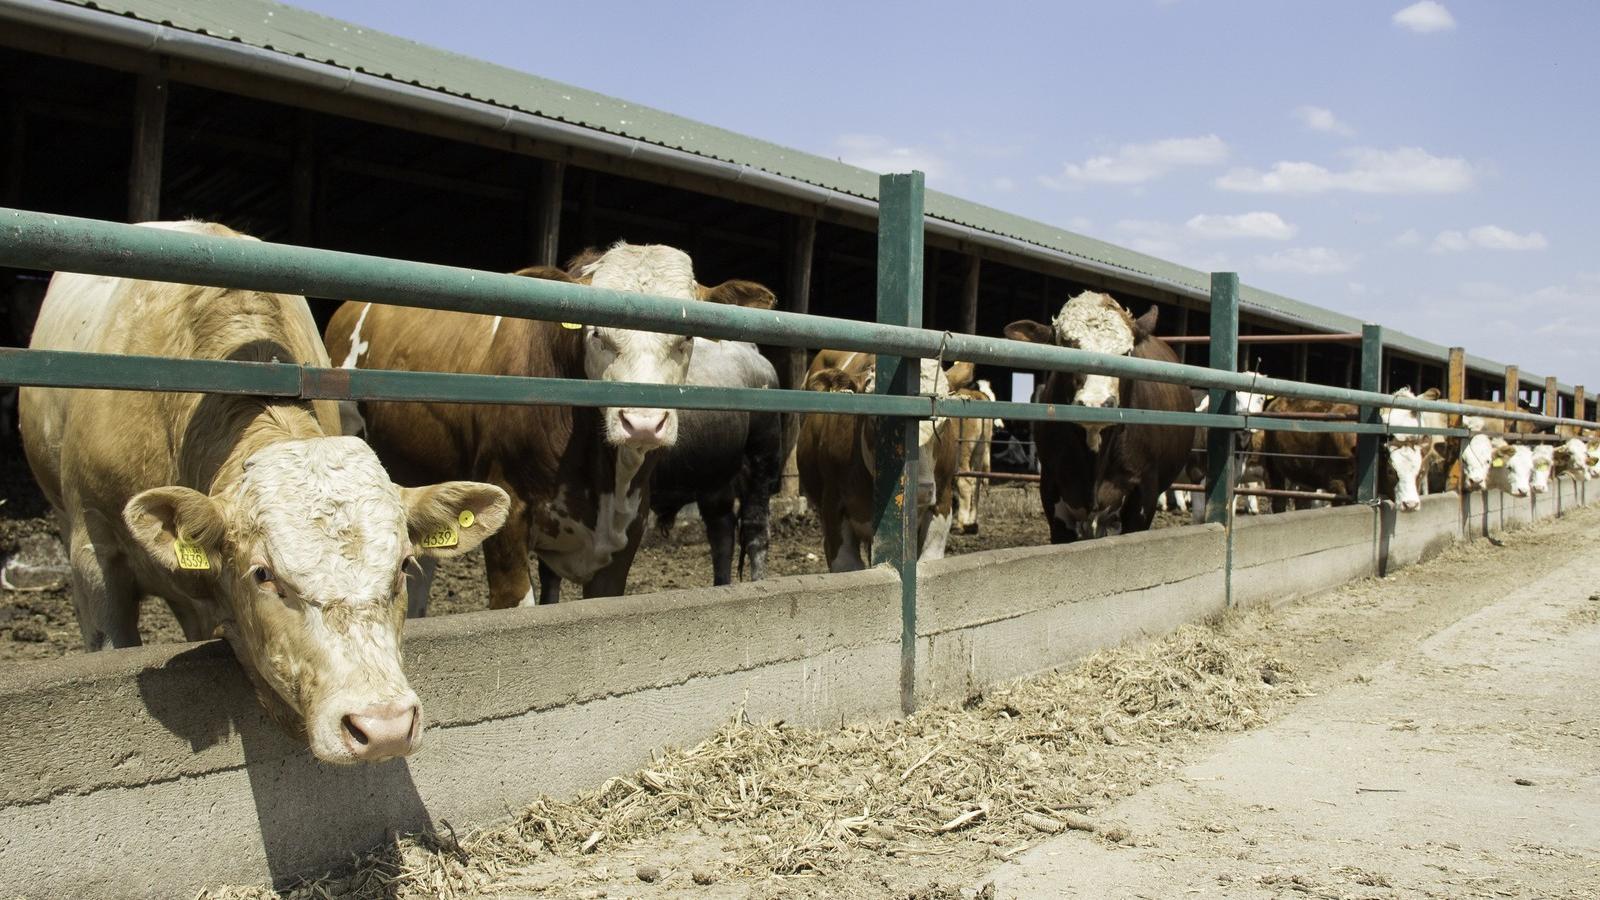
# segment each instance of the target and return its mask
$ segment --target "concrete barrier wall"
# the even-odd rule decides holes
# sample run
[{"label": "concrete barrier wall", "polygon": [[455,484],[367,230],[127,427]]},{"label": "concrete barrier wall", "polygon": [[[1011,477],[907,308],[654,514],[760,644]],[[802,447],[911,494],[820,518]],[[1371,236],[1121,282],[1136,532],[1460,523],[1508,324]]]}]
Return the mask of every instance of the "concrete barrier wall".
[{"label": "concrete barrier wall", "polygon": [[1226,600],[1223,573],[1225,530],[1218,524],[1155,531],[1066,545],[995,550],[919,564],[919,699],[928,702],[958,700],[991,685],[1053,667],[1140,635],[1161,633],[1223,611]]},{"label": "concrete barrier wall", "polygon": [[[757,584],[446,617],[409,625],[406,664],[430,722],[423,749],[408,759],[356,770],[323,766],[266,720],[228,649],[218,642],[141,648],[11,667],[0,674],[0,885],[19,896],[173,896],[219,881],[280,882],[342,863],[396,831],[427,831],[446,818],[458,829],[486,824],[542,794],[568,795],[645,764],[652,748],[695,743],[738,713],[811,725],[890,718],[899,713],[899,583],[891,571],[875,570],[845,575],[787,577]],[[1192,526],[1064,546],[989,551],[921,565],[918,693],[924,703],[958,699],[1003,681],[1065,663],[1108,646],[1215,614],[1225,607],[1227,535],[1219,526]],[[1464,535],[1494,531],[1585,503],[1585,486],[1563,481],[1559,492],[1538,499],[1430,497],[1420,512],[1397,517],[1362,506],[1239,519],[1233,542],[1235,604],[1278,602],[1423,559]]]}]

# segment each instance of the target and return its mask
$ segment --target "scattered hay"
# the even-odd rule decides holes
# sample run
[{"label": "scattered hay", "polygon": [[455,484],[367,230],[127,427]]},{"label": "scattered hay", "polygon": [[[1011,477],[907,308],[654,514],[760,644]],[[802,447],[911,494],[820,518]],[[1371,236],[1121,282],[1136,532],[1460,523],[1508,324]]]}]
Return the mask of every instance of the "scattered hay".
[{"label": "scattered hay", "polygon": [[[1240,731],[1261,724],[1274,694],[1292,689],[1285,664],[1257,650],[1258,616],[1243,616],[1212,627],[1186,626],[1162,639],[1101,652],[1068,669],[1029,678],[958,705],[930,708],[902,721],[816,730],[738,719],[696,747],[662,753],[646,768],[570,800],[541,798],[508,823],[455,840],[454,834],[406,837],[361,861],[355,873],[298,886],[284,895],[295,900],[330,897],[378,898],[451,897],[473,894],[503,874],[548,855],[578,859],[599,844],[622,844],[679,829],[736,825],[758,836],[740,847],[726,874],[759,876],[825,873],[862,854],[909,855],[929,851],[953,835],[1014,843],[1055,826],[1092,829],[1109,841],[1131,840],[1125,828],[1083,814],[1131,787],[1117,782],[1129,759],[1146,758],[1181,732]],[[258,888],[204,891],[203,900],[257,900],[279,896]]]}]

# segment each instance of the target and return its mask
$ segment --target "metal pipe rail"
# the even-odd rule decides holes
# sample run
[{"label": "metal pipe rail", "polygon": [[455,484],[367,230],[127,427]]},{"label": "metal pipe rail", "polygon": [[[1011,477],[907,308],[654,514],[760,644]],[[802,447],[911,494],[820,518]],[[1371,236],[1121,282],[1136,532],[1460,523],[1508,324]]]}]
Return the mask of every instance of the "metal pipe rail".
[{"label": "metal pipe rail", "polygon": [[[1303,334],[1241,334],[1236,337],[1237,344],[1310,344],[1333,343],[1360,343],[1362,335],[1358,333],[1305,333]],[[1210,335],[1173,335],[1158,338],[1169,344],[1208,344],[1212,341]]]},{"label": "metal pipe rail", "polygon": [[[444,309],[474,313],[649,329],[670,333],[754,341],[784,347],[826,347],[907,358],[958,360],[1051,371],[1075,371],[1192,385],[1198,387],[1466,415],[1483,415],[1482,408],[1407,398],[1200,367],[908,327],[654,297],[512,275],[332,251],[177,232],[95,220],[0,208],[0,265],[177,282]],[[999,417],[1070,421],[1137,422],[1241,427],[1237,418],[1194,413],[1145,415],[1146,411],[1006,404],[927,398],[932,406],[922,415]],[[1597,430],[1599,423],[1504,410],[1495,417]],[[613,384],[594,394],[591,404],[617,399],[624,392]],[[891,415],[908,414],[875,406],[860,411]]]}]

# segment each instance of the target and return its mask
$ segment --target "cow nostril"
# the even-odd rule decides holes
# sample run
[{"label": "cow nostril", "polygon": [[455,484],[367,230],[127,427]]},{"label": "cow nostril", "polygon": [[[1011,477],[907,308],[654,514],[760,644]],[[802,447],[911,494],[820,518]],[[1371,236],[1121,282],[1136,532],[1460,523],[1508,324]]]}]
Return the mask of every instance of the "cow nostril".
[{"label": "cow nostril", "polygon": [[666,414],[663,414],[658,420],[654,430],[657,435],[662,435],[666,432],[668,418]]},{"label": "cow nostril", "polygon": [[355,745],[365,747],[370,741],[368,735],[359,727],[355,723],[351,715],[346,715],[341,719],[341,723],[348,737],[353,741]]},{"label": "cow nostril", "polygon": [[1108,398],[1101,403],[1101,408],[1115,408],[1118,404],[1117,398]]}]

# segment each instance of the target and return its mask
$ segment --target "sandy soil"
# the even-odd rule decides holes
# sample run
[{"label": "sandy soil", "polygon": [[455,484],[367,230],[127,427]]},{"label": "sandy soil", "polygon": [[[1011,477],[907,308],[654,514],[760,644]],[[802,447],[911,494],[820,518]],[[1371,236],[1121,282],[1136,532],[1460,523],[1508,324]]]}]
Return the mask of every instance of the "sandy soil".
[{"label": "sandy soil", "polygon": [[[1018,759],[1015,777],[1024,785],[1029,766],[1075,765],[1055,755],[1083,756],[1091,777],[1073,782],[1082,812],[1097,832],[1050,837],[1015,816],[973,820],[972,827],[900,841],[843,840],[803,871],[783,876],[749,863],[775,854],[772,823],[802,812],[767,809],[747,820],[672,822],[633,841],[604,843],[587,856],[572,848],[467,841],[468,853],[446,844],[405,861],[418,873],[387,888],[397,896],[478,895],[505,897],[903,898],[1034,897],[1600,897],[1600,694],[1591,665],[1600,645],[1600,564],[1588,552],[1600,511],[1580,510],[1559,521],[1454,548],[1432,562],[1273,611],[1249,612],[1214,629],[1234,657],[1271,661],[1260,673],[1242,722],[1270,722],[1239,737],[1174,716],[1124,720],[1138,736],[1039,748]],[[997,695],[962,707],[934,710],[872,734],[876,741],[901,742],[933,720],[952,734],[1020,713]],[[806,746],[847,743],[857,731],[808,734]],[[1013,689],[1020,698],[1052,683],[1033,678]],[[480,857],[473,846],[497,846],[500,855]]]}]

